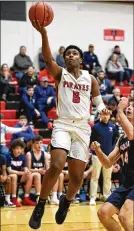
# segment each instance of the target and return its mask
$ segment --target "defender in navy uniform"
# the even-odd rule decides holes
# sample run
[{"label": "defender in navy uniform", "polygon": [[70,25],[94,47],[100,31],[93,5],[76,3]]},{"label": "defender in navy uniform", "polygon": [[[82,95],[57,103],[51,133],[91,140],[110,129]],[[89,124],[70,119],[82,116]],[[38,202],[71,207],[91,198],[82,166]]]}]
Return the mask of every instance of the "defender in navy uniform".
[{"label": "defender in navy uniform", "polygon": [[[96,153],[99,159],[103,165],[107,168],[111,167],[120,157],[123,159],[124,168],[124,172],[125,178],[122,186],[121,186],[114,191],[107,200],[105,204],[99,209],[98,214],[100,220],[106,229],[112,231],[120,231],[122,230],[119,224],[113,217],[114,214],[118,214],[119,220],[125,231],[133,231],[134,225],[133,227],[134,217],[134,209],[133,211],[134,205],[134,118],[134,101],[130,100],[129,105],[128,104],[128,98],[123,97],[118,106],[118,114],[120,121],[122,127],[125,133],[124,135],[120,137],[117,143],[115,148],[108,157],[103,153],[100,147],[100,144],[96,141],[92,143],[91,147]],[[123,111],[126,107],[126,116]]]}]

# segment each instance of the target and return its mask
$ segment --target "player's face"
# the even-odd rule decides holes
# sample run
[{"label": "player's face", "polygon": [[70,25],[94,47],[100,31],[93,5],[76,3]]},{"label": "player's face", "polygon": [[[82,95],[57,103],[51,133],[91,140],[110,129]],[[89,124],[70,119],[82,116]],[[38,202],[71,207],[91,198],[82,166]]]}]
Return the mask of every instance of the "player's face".
[{"label": "player's face", "polygon": [[17,145],[14,149],[13,147],[13,154],[16,156],[20,156],[18,155],[23,154],[24,149],[22,147],[18,146]]},{"label": "player's face", "polygon": [[134,102],[130,102],[129,105],[126,110],[126,115],[129,120],[134,120]]},{"label": "player's face", "polygon": [[75,49],[70,49],[66,52],[65,57],[65,63],[68,69],[69,68],[73,68],[71,67],[75,68],[79,68],[80,64],[82,61],[80,56],[79,51],[78,51]]},{"label": "player's face", "polygon": [[28,94],[31,98],[32,97],[34,93],[34,89],[33,88],[29,88],[27,91],[27,96]]},{"label": "player's face", "polygon": [[39,151],[43,150],[42,149],[43,142],[41,141],[35,141],[34,146],[35,150]]}]

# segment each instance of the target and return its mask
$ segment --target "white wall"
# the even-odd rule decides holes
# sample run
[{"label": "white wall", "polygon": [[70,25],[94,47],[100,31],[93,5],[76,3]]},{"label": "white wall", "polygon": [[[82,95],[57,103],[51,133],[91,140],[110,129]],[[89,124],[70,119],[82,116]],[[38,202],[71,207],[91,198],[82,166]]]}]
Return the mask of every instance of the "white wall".
[{"label": "white wall", "polygon": [[[111,52],[111,48],[119,43],[122,51],[127,57],[131,67],[133,67],[133,5],[126,5],[99,3],[70,3],[60,3],[52,3],[48,3],[52,6],[55,15],[53,23],[47,27],[50,44],[53,53],[56,52],[60,45],[66,46],[70,44],[74,44],[80,46],[82,50],[87,50],[89,43],[93,43],[95,46],[95,51],[99,58],[101,64],[104,66],[108,56]],[[36,68],[38,66],[37,57],[38,52],[41,45],[41,41],[40,34],[32,28],[31,22],[27,18],[27,22],[3,21],[1,23],[1,63],[7,62],[10,65],[12,65],[14,56],[18,53],[19,47],[22,45],[26,45],[27,49],[27,54],[30,55],[35,64]],[[125,30],[125,41],[119,42],[103,41],[103,29],[107,28],[121,29]],[[28,10],[32,3],[33,2],[27,2],[27,16],[28,14]]]}]

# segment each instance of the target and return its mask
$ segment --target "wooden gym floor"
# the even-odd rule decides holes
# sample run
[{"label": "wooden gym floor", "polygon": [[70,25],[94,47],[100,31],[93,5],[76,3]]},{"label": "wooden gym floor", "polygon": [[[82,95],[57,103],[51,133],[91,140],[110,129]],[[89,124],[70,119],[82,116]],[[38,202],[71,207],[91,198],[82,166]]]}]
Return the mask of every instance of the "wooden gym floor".
[{"label": "wooden gym floor", "polygon": [[[42,221],[42,225],[40,229],[37,230],[42,231],[105,231],[105,230],[102,225],[99,221],[97,216],[97,212],[101,204],[97,204],[97,206],[90,206],[86,203],[84,204],[76,204],[71,205],[66,221],[63,225],[57,225],[54,218],[58,207],[53,205],[47,205],[45,214],[43,217]],[[34,207],[30,207],[24,206],[20,208],[2,208],[1,211],[1,231],[32,231],[32,229],[28,226],[28,222]]]}]

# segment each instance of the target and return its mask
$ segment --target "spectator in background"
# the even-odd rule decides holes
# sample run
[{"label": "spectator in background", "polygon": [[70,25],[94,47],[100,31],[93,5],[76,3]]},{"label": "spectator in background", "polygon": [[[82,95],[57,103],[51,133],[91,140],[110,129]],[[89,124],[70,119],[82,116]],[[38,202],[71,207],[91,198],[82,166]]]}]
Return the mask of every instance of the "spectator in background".
[{"label": "spectator in background", "polygon": [[12,81],[12,76],[10,72],[9,73],[9,68],[7,64],[4,63],[1,68],[0,75],[0,98],[5,101],[6,101],[7,95],[8,95],[10,91],[10,87],[13,85],[17,84],[17,81]]},{"label": "spectator in background", "polygon": [[14,134],[20,132],[26,131],[27,129],[27,128],[24,124],[23,126],[19,128],[15,128],[7,126],[4,124],[3,124],[1,120],[4,118],[2,114],[0,112],[0,136],[1,134],[0,139],[0,154],[7,155],[8,155],[9,150],[6,145],[6,143],[5,134],[10,133],[10,134]]},{"label": "spectator in background", "polygon": [[[117,45],[114,47],[113,54],[116,54],[118,56],[118,60],[121,64],[125,71],[126,77],[130,79],[132,75],[133,71],[133,70],[129,68],[128,60],[126,59],[125,55],[121,53],[120,47]],[[112,55],[111,55],[108,60],[107,63],[110,59],[111,60]]]},{"label": "spectator in background", "polygon": [[14,186],[14,175],[8,176],[7,175],[6,161],[6,157],[5,156],[0,154],[0,186],[1,184],[5,186],[5,196],[4,207],[10,207],[12,208],[17,206],[11,202],[10,198],[12,191],[12,190]]},{"label": "spectator in background", "polygon": [[65,62],[63,56],[64,50],[65,52],[65,47],[63,46],[62,45],[59,49],[59,53],[56,58],[56,62],[59,66],[64,67],[65,67]]},{"label": "spectator in background", "polygon": [[130,93],[129,97],[134,99],[134,88],[132,88],[130,92]]},{"label": "spectator in background", "polygon": [[34,90],[33,86],[28,86],[27,85],[26,90],[27,88],[26,93],[23,93],[20,103],[20,110],[21,114],[23,114],[27,117],[29,124],[29,125],[33,126],[33,119],[34,119],[40,116],[40,112],[37,110],[36,99],[34,94]]},{"label": "spectator in background", "polygon": [[122,96],[121,92],[119,88],[115,88],[113,91],[113,95],[108,101],[108,105],[112,105],[110,104],[114,105],[118,106],[118,105],[120,101]]},{"label": "spectator in background", "polygon": [[26,166],[26,158],[24,154],[23,153],[25,145],[24,142],[18,139],[19,140],[14,140],[11,145],[11,151],[8,157],[7,158],[7,169],[9,174],[15,174],[16,177],[15,192],[12,196],[12,201],[16,206],[17,207],[21,207],[21,205],[17,200],[16,194],[17,188],[17,182],[20,183],[24,183],[24,187],[25,191],[24,198],[22,201],[23,206],[24,205],[34,206],[37,204],[31,200],[29,196],[32,184],[32,175]]},{"label": "spectator in background", "polygon": [[21,79],[25,72],[26,73],[27,71],[29,66],[33,66],[33,64],[29,56],[27,55],[26,54],[26,48],[25,46],[21,46],[20,49],[20,50],[19,54],[15,56],[14,61],[13,67],[15,74],[16,78],[19,80]]},{"label": "spectator in background", "polygon": [[100,91],[101,94],[104,101],[107,102],[108,100],[111,96],[113,88],[114,88],[110,81],[110,80],[107,79],[104,72],[102,71],[100,71],[97,76],[97,81],[99,85]]},{"label": "spectator in background", "polygon": [[45,77],[48,78],[48,84],[51,86],[55,87],[55,82],[54,78],[49,72],[47,68],[46,68],[41,71],[39,73],[38,81],[42,81],[40,80]]},{"label": "spectator in background", "polygon": [[[117,136],[117,132],[116,127],[115,125],[109,122],[110,118],[110,113],[106,115],[101,115],[100,113],[100,122],[97,123],[92,127],[92,131],[90,141],[91,141],[90,144],[94,141],[96,141],[100,143],[101,144],[101,148],[106,155],[108,155],[114,148]],[[98,184],[98,181],[100,174],[102,168],[103,178],[103,193],[104,199],[108,198],[108,197],[111,193],[111,182],[112,168],[107,169],[104,167],[102,165],[95,153],[94,150],[92,150],[92,146],[91,144],[91,149],[93,152],[93,159],[92,157],[93,168],[91,180],[90,185],[90,205],[96,205],[95,199],[96,200]]]},{"label": "spectator in background", "polygon": [[56,106],[56,98],[54,88],[48,85],[48,78],[45,77],[40,80],[40,85],[35,88],[35,95],[37,102],[37,106],[39,111],[41,115],[42,120],[47,127],[48,129],[52,129],[52,124],[49,120],[46,115],[47,111]]},{"label": "spectator in background", "polygon": [[124,73],[125,75],[124,69],[121,64],[118,60],[118,56],[115,54],[113,54],[107,65],[107,72],[109,77],[110,75],[110,79],[115,80],[120,82],[120,86],[124,86],[123,80],[124,82]]},{"label": "spectator in background", "polygon": [[122,95],[119,88],[115,88],[113,91],[113,95],[108,101],[108,107],[111,112],[111,122],[115,123],[116,122],[117,112],[117,107],[121,99]]},{"label": "spectator in background", "polygon": [[42,53],[43,52],[40,52],[38,57],[39,63],[39,67],[40,71],[46,68],[46,62],[45,64],[44,59]]},{"label": "spectator in background", "polygon": [[83,64],[86,69],[90,71],[88,72],[96,76],[97,73],[101,70],[101,66],[100,64],[97,56],[94,52],[94,45],[92,44],[89,45],[89,50],[86,52],[84,52],[83,57]]},{"label": "spectator in background", "polygon": [[29,66],[27,71],[22,77],[19,82],[19,93],[22,93],[26,91],[26,87],[29,85],[35,87],[38,83],[38,77],[36,73],[35,74],[35,69],[31,66]]},{"label": "spectator in background", "polygon": [[13,135],[12,137],[12,141],[16,139],[20,139],[20,140],[24,141],[24,142],[26,145],[28,149],[30,145],[31,147],[31,143],[32,139],[36,136],[35,135],[33,131],[29,125],[28,126],[28,121],[26,116],[22,115],[19,117],[19,120],[17,124],[15,126],[16,130],[18,127],[18,129],[23,127],[26,126],[27,126],[27,130],[26,131],[22,131],[18,133]]}]

